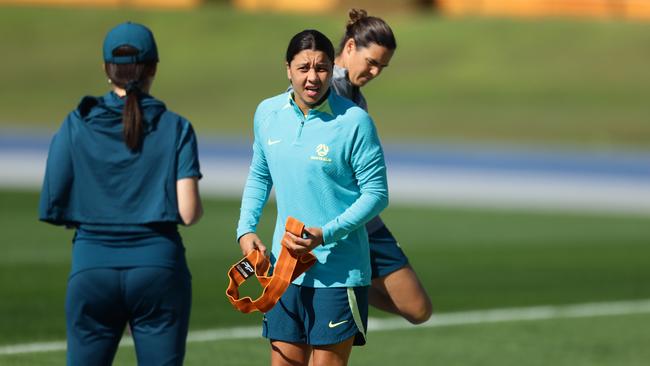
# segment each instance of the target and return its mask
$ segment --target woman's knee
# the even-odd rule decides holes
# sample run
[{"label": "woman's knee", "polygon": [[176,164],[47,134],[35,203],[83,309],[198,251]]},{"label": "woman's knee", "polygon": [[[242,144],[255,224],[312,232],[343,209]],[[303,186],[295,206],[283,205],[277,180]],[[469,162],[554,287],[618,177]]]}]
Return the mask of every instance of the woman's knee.
[{"label": "woman's knee", "polygon": [[429,298],[425,294],[424,298],[417,302],[414,307],[411,308],[409,312],[404,314],[404,316],[410,323],[415,324],[420,324],[424,323],[430,319],[432,315],[433,311],[431,302]]}]

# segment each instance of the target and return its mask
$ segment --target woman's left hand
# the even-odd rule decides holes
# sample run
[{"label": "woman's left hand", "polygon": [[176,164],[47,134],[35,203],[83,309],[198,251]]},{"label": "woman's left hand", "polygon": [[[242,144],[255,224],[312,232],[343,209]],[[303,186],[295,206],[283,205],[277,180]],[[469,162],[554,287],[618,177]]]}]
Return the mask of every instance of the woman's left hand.
[{"label": "woman's left hand", "polygon": [[283,241],[286,247],[291,250],[296,254],[303,254],[309,252],[319,245],[323,244],[323,236],[322,229],[317,227],[311,227],[309,228],[305,228],[304,231],[306,238],[299,237],[289,232],[285,232],[289,240]]}]

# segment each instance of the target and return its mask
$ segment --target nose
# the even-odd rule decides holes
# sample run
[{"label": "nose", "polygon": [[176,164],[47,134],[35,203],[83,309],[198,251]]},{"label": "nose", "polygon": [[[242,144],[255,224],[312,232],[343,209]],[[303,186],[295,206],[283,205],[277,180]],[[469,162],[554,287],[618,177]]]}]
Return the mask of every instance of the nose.
[{"label": "nose", "polygon": [[311,82],[313,82],[317,80],[317,73],[315,69],[316,68],[310,68],[307,74],[307,80]]},{"label": "nose", "polygon": [[381,72],[382,71],[381,67],[374,66],[370,68],[370,73],[373,78],[377,77]]}]

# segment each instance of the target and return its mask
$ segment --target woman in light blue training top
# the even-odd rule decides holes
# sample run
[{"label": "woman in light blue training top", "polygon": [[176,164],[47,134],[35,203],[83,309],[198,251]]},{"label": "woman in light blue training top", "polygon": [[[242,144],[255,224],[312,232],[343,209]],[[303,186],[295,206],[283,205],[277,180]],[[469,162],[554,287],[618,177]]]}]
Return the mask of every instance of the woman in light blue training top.
[{"label": "woman in light blue training top", "polygon": [[146,26],[134,23],[123,23],[110,30],[104,41],[103,56],[111,91],[101,97],[84,97],[77,108],[69,114],[51,142],[40,202],[40,220],[75,228],[72,250],[72,266],[66,293],[67,353],[68,365],[111,365],[125,326],[129,324],[134,339],[138,363],[145,365],[179,365],[183,363],[191,303],[191,279],[184,255],[184,247],[176,224],[192,225],[200,218],[202,211],[198,189],[200,173],[195,134],[189,121],[165,108],[165,104],[148,94],[156,72],[158,53],[152,33]]},{"label": "woman in light blue training top", "polygon": [[321,32],[307,29],[291,38],[286,54],[287,74],[292,87],[290,91],[265,100],[258,106],[254,119],[253,159],[243,195],[237,236],[244,255],[255,249],[265,252],[266,248],[254,231],[272,187],[275,187],[278,213],[274,235],[271,262],[277,261],[287,216],[292,216],[306,223],[306,235],[302,238],[290,234],[289,248],[298,254],[310,251],[318,258],[317,263],[292,283],[274,308],[265,314],[262,334],[271,341],[272,365],[307,365],[313,351],[313,365],[346,365],[353,344],[365,344],[370,270],[368,239],[364,224],[387,206],[388,196],[383,152],[372,121],[366,112],[347,99],[329,91],[335,52],[331,43]]},{"label": "woman in light blue training top", "polygon": [[[432,305],[429,297],[395,238],[378,215],[365,225],[369,235],[372,275],[372,284],[369,290],[369,301],[371,305],[383,310],[400,315],[412,323],[419,324],[428,320],[432,312]],[[341,40],[340,49],[335,61],[332,88],[336,93],[350,99],[363,109],[368,111],[367,103],[360,89],[379,75],[384,68],[388,66],[396,48],[396,43],[392,30],[384,20],[376,17],[368,16],[364,10],[352,9],[350,12],[345,34]]]}]

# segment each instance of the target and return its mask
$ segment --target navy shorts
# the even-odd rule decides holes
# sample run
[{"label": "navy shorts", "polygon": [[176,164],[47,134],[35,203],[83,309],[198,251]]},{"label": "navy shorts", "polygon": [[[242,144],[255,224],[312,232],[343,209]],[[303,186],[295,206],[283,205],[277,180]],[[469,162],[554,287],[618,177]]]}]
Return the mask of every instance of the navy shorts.
[{"label": "navy shorts", "polygon": [[385,225],[369,235],[369,242],[372,279],[383,277],[407,265],[408,259],[395,238]]},{"label": "navy shorts", "polygon": [[368,287],[313,288],[291,284],[276,305],[263,316],[263,336],[271,340],[307,344],[315,346],[338,344],[354,336],[354,345],[364,345],[367,325],[368,311]]},{"label": "navy shorts", "polygon": [[163,267],[134,267],[125,269],[103,268],[85,270],[72,275],[68,282],[66,297],[67,349],[67,365],[111,365],[121,337],[128,322],[134,339],[138,364],[143,365],[182,365],[185,352],[185,342],[188,329],[191,303],[191,278],[189,272]]}]

